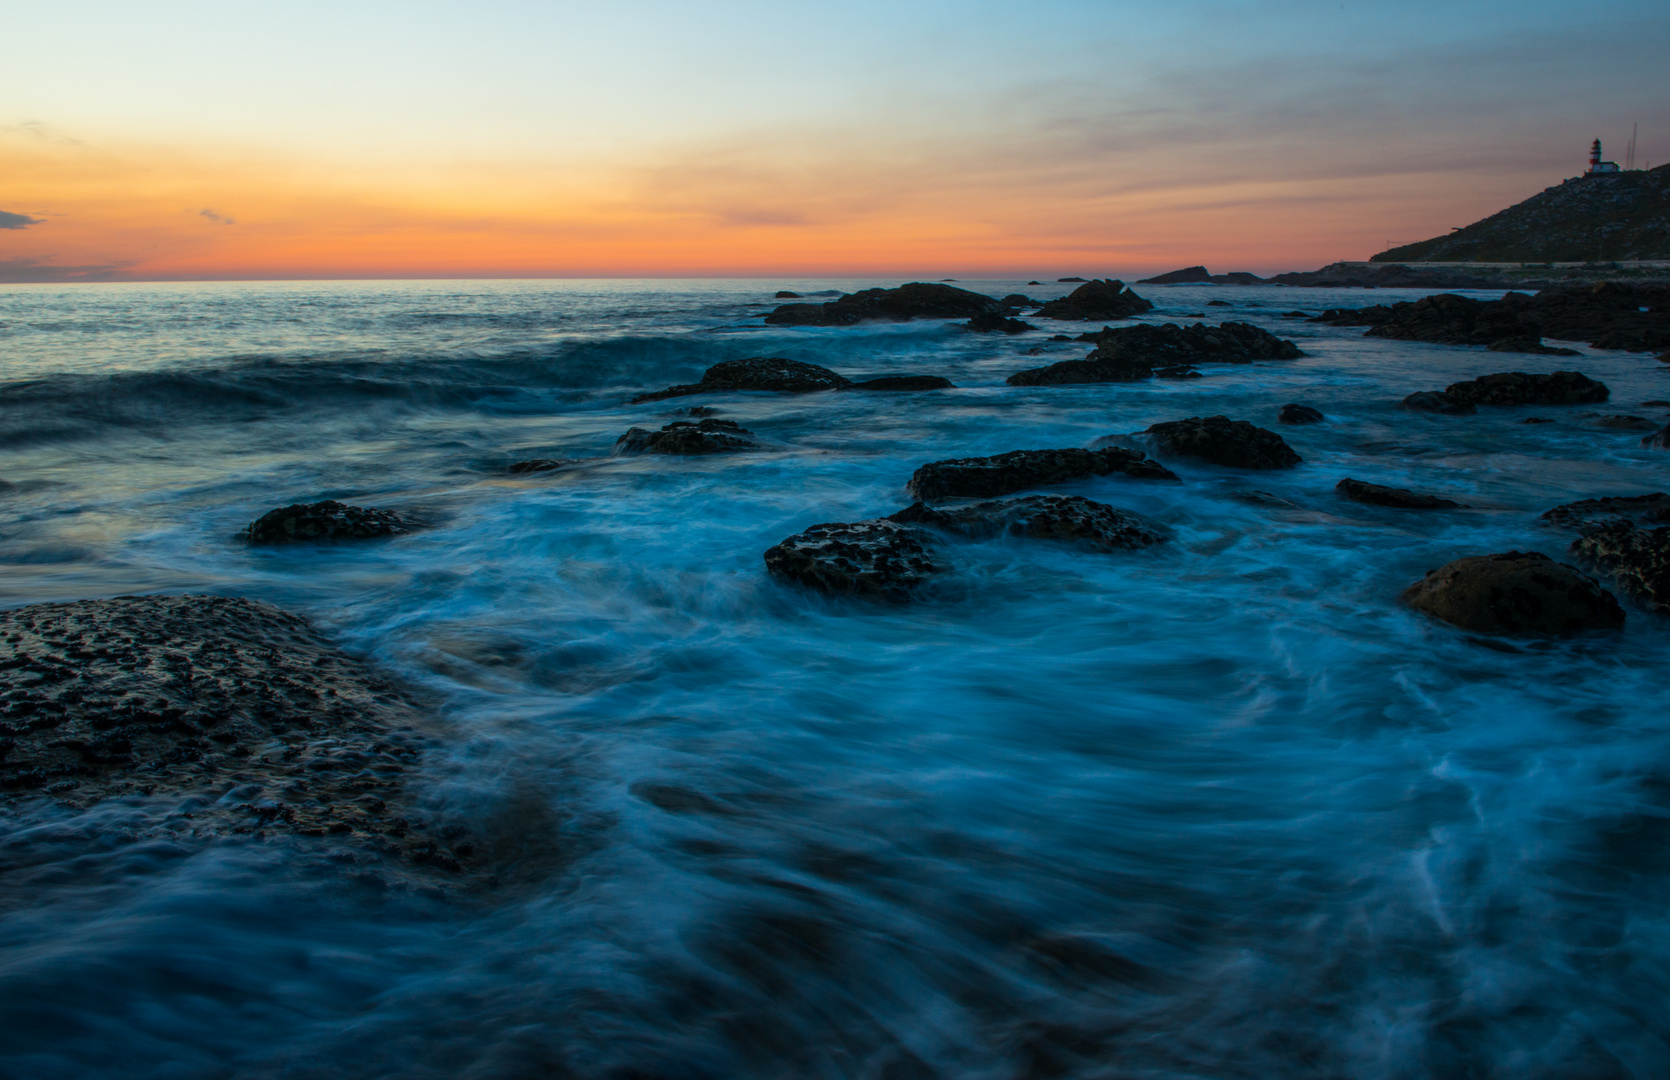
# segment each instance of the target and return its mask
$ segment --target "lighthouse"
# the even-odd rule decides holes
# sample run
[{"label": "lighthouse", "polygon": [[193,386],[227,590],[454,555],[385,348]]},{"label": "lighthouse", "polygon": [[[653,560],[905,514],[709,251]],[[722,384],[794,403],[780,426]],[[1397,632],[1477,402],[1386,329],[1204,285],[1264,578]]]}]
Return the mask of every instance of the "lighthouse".
[{"label": "lighthouse", "polygon": [[1617,162],[1602,161],[1602,142],[1597,138],[1592,144],[1589,161],[1589,167],[1584,176],[1590,176],[1616,174],[1621,171]]}]

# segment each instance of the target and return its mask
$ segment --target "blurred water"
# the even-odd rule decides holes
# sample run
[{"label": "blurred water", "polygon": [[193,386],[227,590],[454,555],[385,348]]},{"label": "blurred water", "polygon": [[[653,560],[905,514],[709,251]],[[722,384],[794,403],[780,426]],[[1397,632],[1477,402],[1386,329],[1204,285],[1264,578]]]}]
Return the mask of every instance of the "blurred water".
[{"label": "blurred water", "polygon": [[[1370,339],[1279,315],[1406,298],[1411,292],[1143,286],[1158,322],[1195,312],[1256,322],[1300,343],[1301,361],[1209,368],[1199,381],[1010,389],[1005,375],[1086,351],[1047,339],[1061,324],[1015,338],[968,334],[941,322],[784,331],[759,324],[773,293],[897,282],[683,281],[21,286],[0,291],[0,599],[13,604],[140,591],[208,590],[262,598],[301,612],[443,700],[444,746],[411,781],[422,805],[490,837],[506,886],[474,897],[387,886],[288,841],[185,846],[145,831],[154,805],[14,806],[0,820],[0,1074],[33,1077],[1668,1076],[1670,760],[1665,620],[1634,607],[1621,637],[1494,649],[1397,606],[1400,588],[1458,555],[1529,548],[1560,557],[1569,538],[1535,519],[1561,500],[1665,489],[1665,459],[1585,412],[1663,416],[1670,371],[1645,356],[1594,351],[1566,360]],[[766,578],[760,553],[808,524],[891,513],[916,465],[944,457],[1088,443],[1166,419],[1224,413],[1269,427],[1288,400],[1320,407],[1329,423],[1281,430],[1306,464],[1269,475],[1174,461],[1180,486],[1100,479],[1066,489],[1142,514],[1172,542],[1115,556],[1016,540],[957,547],[954,575],[909,607],[826,599]],[[923,394],[724,395],[631,407],[628,398],[746,355],[787,355],[849,374],[943,373],[960,389]],[[327,497],[410,510],[439,527],[385,544],[250,550],[230,537],[268,507]],[[1610,405],[1436,417],[1397,410],[1402,395],[1491,371],[1567,367],[1608,383]],[[664,423],[696,400],[766,437],[769,452],[694,460],[605,457],[627,426]],[[1343,475],[1448,495],[1473,510],[1415,515],[1339,502],[1331,489]],[[574,470],[510,479],[503,466],[530,456],[599,458]],[[978,281],[981,292],[1057,296],[1068,287]],[[1293,502],[1286,510],[1234,498],[1252,487]]]}]

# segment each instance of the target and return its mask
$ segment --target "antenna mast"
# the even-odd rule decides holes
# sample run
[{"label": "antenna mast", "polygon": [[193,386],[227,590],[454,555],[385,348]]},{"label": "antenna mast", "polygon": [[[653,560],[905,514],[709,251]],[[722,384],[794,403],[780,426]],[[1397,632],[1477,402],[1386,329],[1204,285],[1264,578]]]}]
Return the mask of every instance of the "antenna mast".
[{"label": "antenna mast", "polygon": [[1632,127],[1632,134],[1628,146],[1626,156],[1626,163],[1625,167],[1626,171],[1633,170],[1635,161],[1638,129],[1638,121]]}]

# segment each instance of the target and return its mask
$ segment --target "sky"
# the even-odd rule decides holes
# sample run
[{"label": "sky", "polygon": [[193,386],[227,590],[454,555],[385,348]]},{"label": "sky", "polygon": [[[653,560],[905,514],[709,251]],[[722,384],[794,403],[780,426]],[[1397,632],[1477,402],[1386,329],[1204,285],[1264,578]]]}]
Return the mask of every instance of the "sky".
[{"label": "sky", "polygon": [[236,0],[0,0],[0,282],[441,277],[883,275],[936,277],[1129,276],[1193,265],[1266,273],[1359,258],[1470,223],[1582,171],[1593,137],[1621,162],[1632,124],[1639,124],[1638,162],[1670,163],[1670,16],[1663,0],[1592,1],[1090,0],[845,0],[841,3],[512,0],[243,3]]}]

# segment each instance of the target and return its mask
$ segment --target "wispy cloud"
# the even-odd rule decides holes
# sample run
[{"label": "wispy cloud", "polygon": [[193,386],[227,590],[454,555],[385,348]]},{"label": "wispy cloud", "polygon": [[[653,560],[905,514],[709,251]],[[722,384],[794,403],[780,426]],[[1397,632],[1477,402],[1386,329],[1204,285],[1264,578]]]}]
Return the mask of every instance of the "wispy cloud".
[{"label": "wispy cloud", "polygon": [[44,219],[34,218],[23,214],[0,211],[0,229],[22,229],[29,226],[43,223]]},{"label": "wispy cloud", "polygon": [[230,225],[235,224],[235,219],[218,213],[211,209],[206,208],[198,211],[198,215],[206,219],[212,223],[222,225]]},{"label": "wispy cloud", "polygon": [[93,265],[65,266],[48,264],[45,257],[22,257],[0,260],[0,283],[55,283],[118,280],[127,276],[124,271],[132,262]]}]

